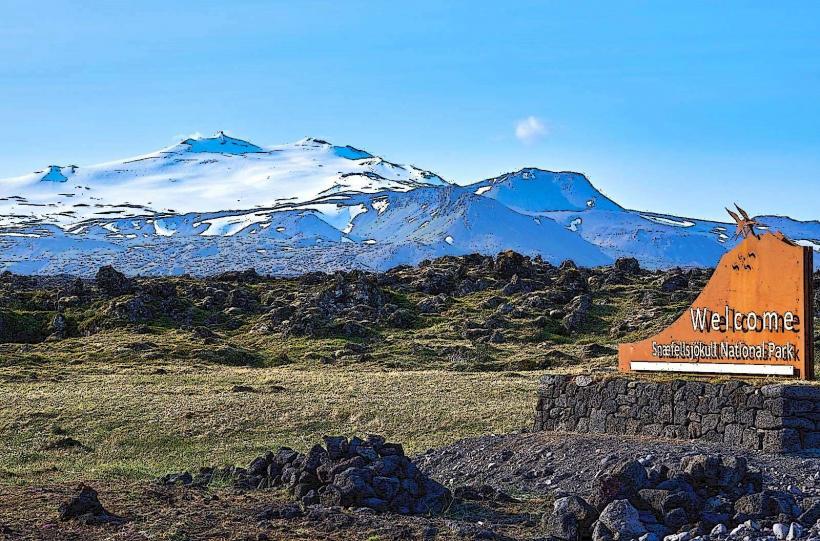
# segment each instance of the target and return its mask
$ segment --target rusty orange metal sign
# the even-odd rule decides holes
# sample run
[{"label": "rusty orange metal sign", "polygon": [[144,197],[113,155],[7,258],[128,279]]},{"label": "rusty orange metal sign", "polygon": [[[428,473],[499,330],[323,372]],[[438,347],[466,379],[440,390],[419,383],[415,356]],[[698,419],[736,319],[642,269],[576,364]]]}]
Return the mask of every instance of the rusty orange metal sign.
[{"label": "rusty orange metal sign", "polygon": [[653,337],[640,342],[619,345],[619,371],[652,371],[785,376],[807,379],[814,379],[812,288],[813,249],[794,244],[781,234],[766,233],[758,237],[750,227],[747,237],[721,259],[711,279],[689,309],[667,329]]}]

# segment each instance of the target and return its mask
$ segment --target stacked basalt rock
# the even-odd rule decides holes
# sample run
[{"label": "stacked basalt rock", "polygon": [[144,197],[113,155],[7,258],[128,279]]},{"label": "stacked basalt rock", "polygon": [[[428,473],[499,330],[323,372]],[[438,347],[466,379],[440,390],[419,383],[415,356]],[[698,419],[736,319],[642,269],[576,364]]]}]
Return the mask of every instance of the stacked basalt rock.
[{"label": "stacked basalt rock", "polygon": [[317,505],[368,508],[381,512],[389,511],[400,514],[439,514],[449,506],[452,500],[451,493],[446,487],[424,475],[405,455],[401,444],[386,442],[382,436],[370,435],[365,438],[337,436],[324,436],[324,446],[316,444],[304,455],[284,446],[254,459],[247,468],[230,467],[221,469],[205,468],[196,476],[186,473],[165,475],[159,482],[168,485],[179,484],[204,487],[216,479],[230,479],[236,487],[249,489],[275,487],[286,487],[303,506]]},{"label": "stacked basalt rock", "polygon": [[561,497],[555,501],[552,512],[545,513],[542,524],[551,536],[567,541],[591,538],[595,541],[641,539],[645,541],[666,539],[679,541],[710,534],[714,537],[726,535],[732,528],[752,525],[761,530],[779,523],[793,521],[810,529],[818,519],[818,510],[801,508],[791,493],[763,489],[760,472],[749,471],[745,458],[714,455],[692,455],[683,458],[678,467],[671,469],[663,465],[656,466],[636,461],[624,461],[602,470],[594,479],[591,493],[587,499],[574,495]]}]

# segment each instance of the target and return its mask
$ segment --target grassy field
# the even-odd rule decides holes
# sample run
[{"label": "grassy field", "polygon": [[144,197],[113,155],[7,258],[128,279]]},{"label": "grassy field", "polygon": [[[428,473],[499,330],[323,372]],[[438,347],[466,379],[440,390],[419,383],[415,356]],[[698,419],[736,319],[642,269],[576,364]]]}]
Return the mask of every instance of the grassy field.
[{"label": "grassy field", "polygon": [[134,369],[102,364],[91,367],[51,367],[34,378],[18,378],[19,370],[2,369],[0,388],[0,482],[13,484],[119,478],[137,480],[206,465],[245,464],[258,453],[279,445],[288,445],[304,450],[328,433],[380,433],[395,441],[403,442],[409,452],[417,452],[467,436],[514,431],[530,425],[539,372],[469,373],[446,371],[386,371],[377,367],[336,368],[284,367],[264,368],[224,367],[161,369]]},{"label": "grassy field", "polygon": [[[530,426],[539,378],[548,371],[577,371],[616,366],[616,343],[645,338],[667,326],[685,310],[707,278],[706,273],[692,278],[687,289],[671,293],[660,290],[663,273],[646,273],[607,283],[605,270],[588,271],[592,303],[582,325],[570,331],[562,324],[566,298],[560,295],[566,278],[581,274],[577,269],[552,270],[528,293],[502,294],[503,279],[478,266],[467,275],[495,281],[489,289],[447,296],[445,306],[431,314],[415,308],[432,295],[411,284],[419,269],[407,270],[399,285],[385,286],[379,295],[410,312],[409,322],[397,324],[367,315],[372,307],[359,310],[355,294],[340,304],[349,311],[328,320],[326,332],[308,333],[287,332],[282,322],[260,331],[270,314],[284,307],[303,315],[321,307],[336,278],[312,285],[294,280],[263,280],[246,285],[184,278],[141,280],[139,292],[111,297],[89,283],[81,297],[63,295],[65,284],[47,285],[0,278],[0,484],[35,485],[39,483],[122,479],[136,481],[203,466],[244,465],[261,452],[284,444],[305,451],[325,434],[382,434],[413,454],[469,436],[515,431]],[[244,309],[204,303],[214,291],[235,289],[258,299]],[[366,334],[340,334],[337,324],[358,310],[369,317]],[[504,332],[501,341],[473,336],[470,332],[490,325]],[[122,305],[142,299],[134,321],[119,313]],[[62,336],[52,335],[56,315],[66,318]],[[170,282],[176,294],[162,293]]]}]

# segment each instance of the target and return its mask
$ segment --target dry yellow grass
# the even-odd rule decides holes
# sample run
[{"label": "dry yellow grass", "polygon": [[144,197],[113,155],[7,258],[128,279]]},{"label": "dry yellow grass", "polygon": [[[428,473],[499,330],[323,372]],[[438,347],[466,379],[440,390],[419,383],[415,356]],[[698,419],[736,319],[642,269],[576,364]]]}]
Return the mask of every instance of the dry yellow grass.
[{"label": "dry yellow grass", "polygon": [[[0,464],[0,483],[25,483],[118,478],[145,479],[168,472],[208,465],[245,464],[259,452],[282,444],[305,450],[324,434],[340,433],[349,434],[379,433],[404,444],[408,452],[418,452],[468,436],[513,431],[529,426],[540,372],[514,373],[468,373],[445,371],[386,371],[370,365],[351,368],[303,368],[177,367],[160,374],[152,367],[141,369],[98,365],[82,368],[62,366],[39,374],[36,380],[19,379],[19,370],[0,369]],[[235,385],[251,386],[252,392],[234,392]],[[65,439],[72,438],[84,447],[73,445]]]}]

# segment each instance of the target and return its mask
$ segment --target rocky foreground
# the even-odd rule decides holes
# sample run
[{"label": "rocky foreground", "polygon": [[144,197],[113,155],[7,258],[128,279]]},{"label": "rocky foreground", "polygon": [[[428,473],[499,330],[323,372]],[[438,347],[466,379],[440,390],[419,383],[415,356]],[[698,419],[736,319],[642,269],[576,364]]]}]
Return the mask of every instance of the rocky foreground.
[{"label": "rocky foreground", "polygon": [[[0,486],[0,539],[148,540],[249,539],[537,539],[615,541],[694,541],[762,539],[819,539],[820,458],[738,451],[722,446],[677,441],[553,433],[517,434],[468,439],[409,458],[401,446],[375,438],[329,438],[303,453],[280,448],[240,466],[203,465],[203,470],[173,473],[154,481],[99,480],[93,470],[76,472],[85,484],[13,485],[14,479]],[[91,280],[0,275],[0,361],[9,382],[44,378],[31,367],[59,366],[68,373],[78,365],[105,374],[127,369],[157,377],[182,369],[212,370],[224,365],[258,368],[291,364],[302,370],[323,370],[334,364],[361,371],[424,367],[499,372],[498,377],[519,377],[516,371],[572,366],[610,367],[616,341],[640,338],[675,319],[709,279],[708,270],[645,271],[632,259],[622,259],[610,267],[583,269],[568,261],[558,266],[507,251],[497,256],[447,257],[381,273],[316,273],[289,279],[269,278],[248,270],[205,279],[128,277],[106,266]],[[119,441],[102,438],[96,449],[86,448],[81,428],[62,443],[106,458],[109,472],[117,472],[123,457]],[[203,432],[188,439],[213,449],[225,442]],[[258,388],[232,382],[231,395],[260,395]],[[187,418],[169,433],[187,429]],[[258,412],[276,420],[275,409]],[[53,468],[35,473],[47,479]]]},{"label": "rocky foreground", "polygon": [[554,500],[554,508],[545,510],[542,522],[544,532],[557,539],[664,539],[671,541],[702,539],[784,538],[793,529],[792,539],[820,538],[820,457],[744,452],[705,442],[670,442],[666,440],[553,433],[536,433],[474,438],[440,449],[432,450],[417,459],[423,470],[451,485],[474,484],[516,488],[526,494],[549,494]]},{"label": "rocky foreground", "polygon": [[[4,488],[0,500],[0,530],[7,539],[382,539],[473,539],[642,541],[783,540],[820,539],[820,457],[769,455],[753,452],[736,452],[710,444],[555,433],[524,433],[468,439],[418,456],[391,480],[376,481],[375,468],[383,467],[386,456],[374,458],[367,440],[334,439],[304,455],[288,455],[293,465],[282,483],[284,468],[277,466],[276,454],[258,457],[246,468],[234,468],[217,483],[214,468],[190,475],[176,474],[148,484],[94,483],[95,487]],[[416,477],[439,485],[445,507],[423,510],[410,506],[400,509],[370,500],[388,491],[394,498],[405,489],[406,472],[417,469]],[[347,473],[328,484],[326,472],[307,484],[342,485],[342,491],[324,489],[316,503],[293,478],[305,480],[305,463],[319,459],[318,471],[328,472],[350,460],[350,443],[363,444],[361,451],[372,459],[364,468],[344,468]],[[354,451],[352,459],[359,463],[366,459]]]}]

